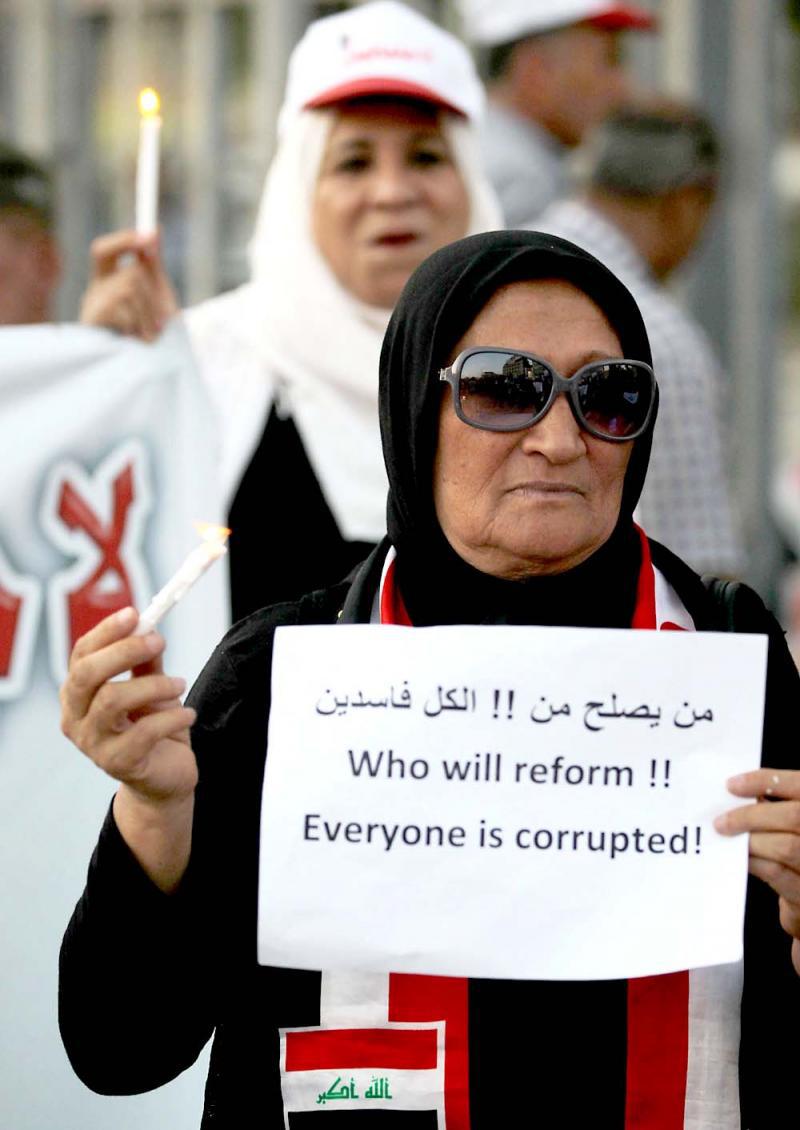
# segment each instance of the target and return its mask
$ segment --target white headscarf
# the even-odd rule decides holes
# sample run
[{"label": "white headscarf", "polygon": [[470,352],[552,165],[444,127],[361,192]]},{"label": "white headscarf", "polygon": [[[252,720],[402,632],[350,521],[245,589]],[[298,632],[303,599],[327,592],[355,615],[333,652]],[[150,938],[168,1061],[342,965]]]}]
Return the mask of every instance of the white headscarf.
[{"label": "white headscarf", "polygon": [[[319,252],[311,232],[312,203],[324,149],[336,111],[304,109],[284,131],[269,171],[250,249],[252,282],[189,313],[187,320],[198,354],[213,355],[213,373],[207,371],[229,423],[230,442],[223,454],[223,475],[233,489],[259,438],[270,402],[294,419],[309,460],[342,535],[349,540],[376,541],[385,531],[386,481],[378,427],[377,392],[379,352],[390,311],[365,305],[342,287]],[[500,209],[481,167],[473,126],[444,113],[444,132],[468,193],[471,212],[467,234],[501,227]]]}]

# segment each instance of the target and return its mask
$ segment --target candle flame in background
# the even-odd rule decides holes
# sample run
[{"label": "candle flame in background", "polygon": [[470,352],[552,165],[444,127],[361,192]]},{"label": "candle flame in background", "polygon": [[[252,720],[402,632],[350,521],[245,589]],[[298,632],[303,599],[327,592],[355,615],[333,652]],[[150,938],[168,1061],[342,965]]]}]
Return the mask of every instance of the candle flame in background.
[{"label": "candle flame in background", "polygon": [[157,116],[160,110],[160,97],[153,88],[149,87],[141,90],[138,100],[139,111],[142,117],[151,118]]},{"label": "candle flame in background", "polygon": [[195,528],[200,536],[204,541],[216,541],[224,545],[231,532],[229,528],[198,521],[193,523]]}]

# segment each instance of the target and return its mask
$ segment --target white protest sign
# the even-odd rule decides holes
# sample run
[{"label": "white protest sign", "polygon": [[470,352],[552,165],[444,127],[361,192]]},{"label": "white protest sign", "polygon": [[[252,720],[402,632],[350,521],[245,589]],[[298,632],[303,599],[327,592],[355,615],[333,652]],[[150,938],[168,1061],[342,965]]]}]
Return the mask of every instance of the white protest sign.
[{"label": "white protest sign", "polygon": [[738,803],[724,788],[727,777],[760,764],[767,638],[709,633],[483,626],[412,629],[390,625],[281,627],[275,637],[268,753],[262,809],[258,951],[261,964],[320,969],[355,969],[461,976],[559,980],[638,977],[740,959],[747,861],[747,837],[725,838],[713,831],[712,817]]}]

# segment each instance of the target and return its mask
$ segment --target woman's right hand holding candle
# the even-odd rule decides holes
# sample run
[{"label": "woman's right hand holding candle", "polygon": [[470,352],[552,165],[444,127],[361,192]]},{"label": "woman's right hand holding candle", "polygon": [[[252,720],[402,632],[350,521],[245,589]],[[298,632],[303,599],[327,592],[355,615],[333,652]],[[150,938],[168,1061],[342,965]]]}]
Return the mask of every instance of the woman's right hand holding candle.
[{"label": "woman's right hand holding candle", "polygon": [[[196,712],[181,705],[180,696],[186,683],[162,673],[163,637],[154,632],[141,636],[132,635],[137,623],[136,610],[128,608],[104,619],[75,643],[61,694],[63,732],[91,760],[121,784],[113,803],[114,819],[123,838],[151,880],[165,892],[175,890],[188,864],[197,768],[188,733]],[[130,670],[131,679],[118,681],[114,678]]]},{"label": "woman's right hand holding candle", "polygon": [[92,275],[83,297],[79,320],[84,324],[99,326],[149,342],[154,341],[161,333],[170,317],[177,313],[179,308],[172,286],[161,259],[158,233],[140,234],[133,230],[122,230],[96,238],[91,245]]}]

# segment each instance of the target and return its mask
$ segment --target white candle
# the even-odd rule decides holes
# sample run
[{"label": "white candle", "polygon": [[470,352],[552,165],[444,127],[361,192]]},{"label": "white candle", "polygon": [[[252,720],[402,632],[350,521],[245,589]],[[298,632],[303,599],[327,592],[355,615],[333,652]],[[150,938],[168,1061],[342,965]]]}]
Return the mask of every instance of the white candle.
[{"label": "white candle", "polygon": [[175,574],[153,598],[140,616],[135,634],[141,635],[151,631],[162,618],[186,593],[212,563],[227,552],[225,543],[230,531],[223,527],[213,526],[202,527],[203,541],[186,558]]},{"label": "white candle", "polygon": [[161,119],[159,115],[160,101],[156,92],[151,88],[145,88],[139,95],[140,124],[136,182],[135,227],[139,234],[149,234],[157,229],[160,152]]}]

